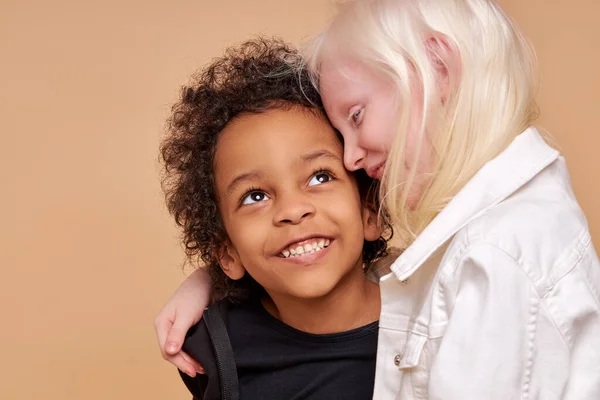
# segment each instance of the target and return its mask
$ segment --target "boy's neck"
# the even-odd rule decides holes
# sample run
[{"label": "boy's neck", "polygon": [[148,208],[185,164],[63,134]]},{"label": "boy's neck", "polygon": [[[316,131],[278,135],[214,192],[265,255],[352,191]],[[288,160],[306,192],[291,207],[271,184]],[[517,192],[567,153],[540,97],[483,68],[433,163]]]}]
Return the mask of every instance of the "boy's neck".
[{"label": "boy's neck", "polygon": [[381,305],[378,285],[366,279],[362,269],[356,268],[347,275],[332,291],[325,296],[313,299],[304,299],[292,297],[272,295],[263,299],[263,304],[269,313],[284,323],[300,331],[315,334],[324,334],[348,331],[368,324],[379,319]]}]

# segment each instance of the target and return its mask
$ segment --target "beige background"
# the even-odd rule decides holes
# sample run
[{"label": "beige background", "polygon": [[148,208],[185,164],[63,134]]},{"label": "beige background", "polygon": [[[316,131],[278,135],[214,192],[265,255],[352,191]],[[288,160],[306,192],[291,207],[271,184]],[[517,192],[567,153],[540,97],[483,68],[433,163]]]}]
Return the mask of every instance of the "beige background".
[{"label": "beige background", "polygon": [[[164,209],[157,176],[157,148],[162,125],[179,87],[196,68],[220,53],[224,45],[257,33],[278,34],[296,43],[317,31],[328,16],[328,0],[246,0],[146,1],[122,0],[84,1],[0,0],[0,337],[0,398],[61,400],[80,399],[180,399],[188,398],[173,369],[159,357],[151,320],[184,276],[177,232]],[[600,37],[600,26],[593,19],[600,11],[597,0],[554,1],[516,0],[503,2],[537,47],[541,62],[542,86],[540,93],[541,123],[557,137],[570,165],[575,190],[590,221],[596,244],[600,239],[600,207],[595,204],[599,191],[600,157],[595,153],[600,145],[599,133],[600,53],[597,41]]]}]

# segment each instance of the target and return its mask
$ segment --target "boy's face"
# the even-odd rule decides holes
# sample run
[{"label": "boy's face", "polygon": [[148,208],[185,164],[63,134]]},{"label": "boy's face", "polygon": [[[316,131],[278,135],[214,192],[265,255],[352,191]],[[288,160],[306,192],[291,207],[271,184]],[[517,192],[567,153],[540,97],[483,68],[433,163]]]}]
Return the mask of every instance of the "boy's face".
[{"label": "boy's face", "polygon": [[298,107],[285,110],[274,109],[260,114],[245,114],[230,122],[220,135],[215,158],[215,177],[220,213],[230,240],[221,262],[224,271],[233,279],[239,279],[246,271],[273,296],[277,295],[308,299],[326,295],[343,282],[349,271],[362,267],[362,255],[363,239],[374,240],[380,235],[373,217],[362,205],[355,179],[343,166],[343,146],[324,117]]}]

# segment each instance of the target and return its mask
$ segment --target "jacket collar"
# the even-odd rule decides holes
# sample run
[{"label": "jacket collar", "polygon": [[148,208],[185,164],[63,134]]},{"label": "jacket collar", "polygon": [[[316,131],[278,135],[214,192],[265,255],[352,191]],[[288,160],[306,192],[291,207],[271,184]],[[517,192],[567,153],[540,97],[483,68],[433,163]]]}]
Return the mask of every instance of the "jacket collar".
[{"label": "jacket collar", "polygon": [[512,143],[498,156],[484,165],[465,186],[447,205],[391,266],[391,270],[399,280],[405,280],[413,274],[435,251],[470,222],[484,214],[490,209],[511,195],[531,180],[559,157],[559,152],[547,145],[536,129],[531,127],[514,139]]}]

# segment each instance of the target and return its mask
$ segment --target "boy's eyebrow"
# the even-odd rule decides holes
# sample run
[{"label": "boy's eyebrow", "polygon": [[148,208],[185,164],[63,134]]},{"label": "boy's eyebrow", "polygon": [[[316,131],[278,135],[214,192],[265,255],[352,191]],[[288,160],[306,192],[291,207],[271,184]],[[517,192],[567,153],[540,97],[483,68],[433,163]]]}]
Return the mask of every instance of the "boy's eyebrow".
[{"label": "boy's eyebrow", "polygon": [[326,158],[333,159],[333,160],[341,162],[342,160],[338,155],[328,150],[324,149],[320,150],[319,150],[305,154],[305,155],[301,156],[301,160],[306,163],[307,162],[313,161],[320,158]]},{"label": "boy's eyebrow", "polygon": [[[227,187],[227,193],[230,194],[234,191],[236,186],[247,180],[259,180],[264,177],[264,173],[257,171],[253,171],[241,174],[237,176],[231,181]],[[334,161],[342,162],[342,160],[339,156],[332,152],[323,148],[322,150],[318,150],[302,155],[300,158],[303,163],[307,163],[315,160],[321,158],[326,158],[336,160]]]},{"label": "boy's eyebrow", "polygon": [[235,187],[242,183],[243,181],[250,180],[257,180],[263,177],[263,174],[259,172],[255,171],[252,171],[247,173],[241,174],[237,176],[231,181],[227,187],[227,193],[230,194],[234,191]]}]

